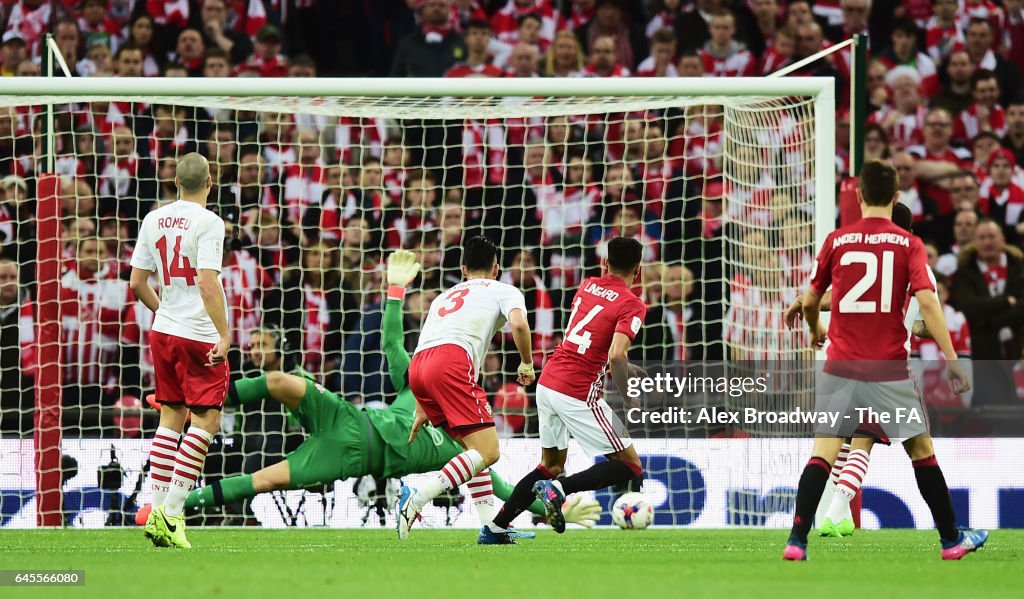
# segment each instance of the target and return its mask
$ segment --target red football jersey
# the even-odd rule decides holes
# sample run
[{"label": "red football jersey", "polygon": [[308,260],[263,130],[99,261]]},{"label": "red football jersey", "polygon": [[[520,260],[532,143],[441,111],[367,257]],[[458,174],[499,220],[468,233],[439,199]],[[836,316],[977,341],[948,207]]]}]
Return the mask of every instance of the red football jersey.
[{"label": "red football jersey", "polygon": [[642,326],[646,312],[646,306],[621,279],[611,275],[584,279],[573,300],[571,315],[562,340],[544,367],[538,384],[585,402],[600,397],[608,356],[614,333],[622,333],[633,340]]},{"label": "red football jersey", "polygon": [[820,252],[812,274],[811,289],[820,295],[832,287],[831,316],[828,332],[827,357],[829,361],[850,360],[890,361],[902,367],[890,372],[874,372],[871,380],[898,380],[905,377],[909,346],[909,334],[904,324],[904,313],[908,295],[923,289],[935,289],[928,275],[926,254],[921,240],[884,218],[865,218],[829,234]]}]

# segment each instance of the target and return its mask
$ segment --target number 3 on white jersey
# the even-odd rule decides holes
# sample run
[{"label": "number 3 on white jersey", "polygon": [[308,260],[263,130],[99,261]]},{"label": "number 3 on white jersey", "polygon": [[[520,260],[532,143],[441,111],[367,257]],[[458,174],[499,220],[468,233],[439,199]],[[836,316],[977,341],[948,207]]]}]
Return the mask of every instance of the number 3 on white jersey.
[{"label": "number 3 on white jersey", "polygon": [[565,332],[566,340],[571,342],[577,345],[577,353],[584,355],[592,344],[590,332],[583,330],[585,326],[591,322],[604,307],[600,305],[593,307],[579,323],[573,324],[582,301],[582,298],[577,298],[574,303],[570,316],[569,323]]},{"label": "number 3 on white jersey", "polygon": [[[852,264],[865,264],[865,275],[854,284],[839,302],[839,312],[846,313],[888,313],[892,311],[892,298],[894,259],[894,251],[884,251],[882,255],[881,274],[879,268],[877,256],[871,252],[859,251],[851,251],[843,254],[840,260],[840,265],[845,266]],[[859,299],[876,283],[880,273],[881,280],[880,309],[876,309],[876,302]]]}]

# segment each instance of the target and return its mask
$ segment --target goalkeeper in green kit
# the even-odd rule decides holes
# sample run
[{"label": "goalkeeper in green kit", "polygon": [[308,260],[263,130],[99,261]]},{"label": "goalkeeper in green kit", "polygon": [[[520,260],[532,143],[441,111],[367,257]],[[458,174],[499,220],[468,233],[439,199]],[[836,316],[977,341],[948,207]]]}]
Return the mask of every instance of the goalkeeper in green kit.
[{"label": "goalkeeper in green kit", "polygon": [[[382,342],[390,377],[397,394],[395,402],[386,409],[361,409],[309,379],[281,372],[273,372],[232,382],[227,405],[238,405],[270,398],[283,404],[307,432],[308,438],[282,461],[249,475],[233,476],[193,490],[186,499],[185,508],[223,505],[275,490],[309,488],[353,477],[395,478],[438,470],[464,449],[443,431],[427,426],[410,444],[409,437],[415,415],[415,399],[407,381],[407,371],[411,360],[404,348],[402,305],[405,287],[414,279],[420,268],[411,252],[399,249],[389,259],[387,268],[388,292],[382,326]],[[503,500],[511,494],[512,486],[495,473],[484,470],[466,484],[482,525],[488,523],[496,513],[495,496]],[[567,520],[591,528],[601,512],[598,502],[574,497],[563,508]],[[534,514],[544,515],[544,507],[537,501],[529,508]],[[530,533],[517,533],[521,536],[534,536]]]}]

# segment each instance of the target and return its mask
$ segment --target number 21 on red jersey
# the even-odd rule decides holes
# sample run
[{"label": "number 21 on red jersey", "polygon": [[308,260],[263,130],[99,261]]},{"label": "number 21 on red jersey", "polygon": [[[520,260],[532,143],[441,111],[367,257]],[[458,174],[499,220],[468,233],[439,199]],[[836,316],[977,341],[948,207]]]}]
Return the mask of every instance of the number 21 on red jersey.
[{"label": "number 21 on red jersey", "polygon": [[[892,311],[894,266],[894,251],[889,250],[882,252],[881,266],[875,253],[864,251],[850,251],[843,254],[840,259],[840,266],[846,266],[856,264],[862,264],[866,268],[863,277],[856,282],[841,299],[838,305],[838,311],[844,313],[888,313]],[[862,300],[861,298],[874,286],[877,281],[881,284],[880,302]]]}]

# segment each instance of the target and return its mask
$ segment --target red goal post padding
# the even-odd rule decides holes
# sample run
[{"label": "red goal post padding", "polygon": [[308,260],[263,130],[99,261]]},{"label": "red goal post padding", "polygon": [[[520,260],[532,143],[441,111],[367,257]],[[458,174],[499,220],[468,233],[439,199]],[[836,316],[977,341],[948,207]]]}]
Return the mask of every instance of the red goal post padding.
[{"label": "red goal post padding", "polygon": [[60,178],[56,174],[39,175],[37,190],[37,226],[38,252],[36,277],[38,290],[36,300],[37,316],[38,362],[34,427],[34,449],[35,453],[37,526],[62,526],[61,409],[62,371],[61,366],[61,324],[59,303],[61,267],[61,215]]}]

